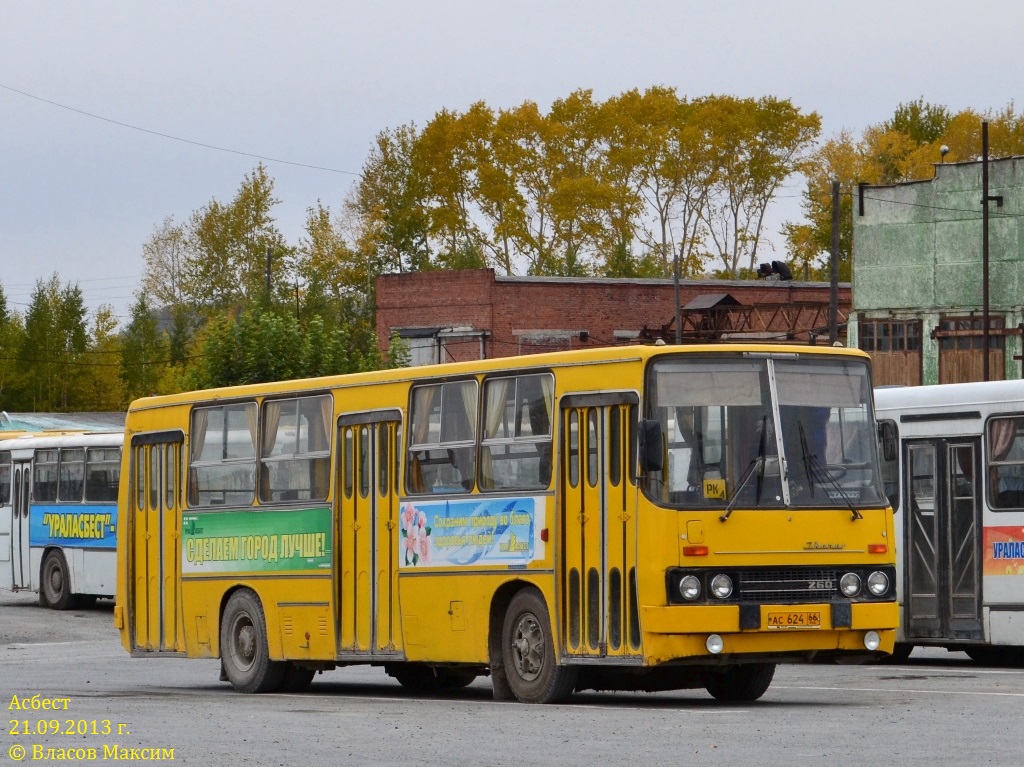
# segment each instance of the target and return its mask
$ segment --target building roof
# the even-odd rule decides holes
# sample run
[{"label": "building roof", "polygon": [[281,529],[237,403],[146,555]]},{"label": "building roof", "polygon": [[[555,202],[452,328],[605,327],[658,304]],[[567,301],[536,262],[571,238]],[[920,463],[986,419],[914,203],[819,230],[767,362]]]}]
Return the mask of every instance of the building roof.
[{"label": "building roof", "polygon": [[728,293],[715,293],[698,296],[682,307],[682,311],[696,311],[724,307],[739,306],[740,302],[735,299]]},{"label": "building roof", "polygon": [[121,412],[51,413],[14,413],[0,412],[0,432],[9,431],[39,432],[46,431],[121,431],[124,427],[126,414]]}]

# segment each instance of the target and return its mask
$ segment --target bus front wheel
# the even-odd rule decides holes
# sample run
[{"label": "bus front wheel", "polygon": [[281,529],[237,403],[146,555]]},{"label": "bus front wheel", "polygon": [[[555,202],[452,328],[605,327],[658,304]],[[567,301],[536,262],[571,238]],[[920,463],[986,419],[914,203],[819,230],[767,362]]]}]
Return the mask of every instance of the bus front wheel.
[{"label": "bus front wheel", "polygon": [[74,606],[68,569],[64,555],[59,550],[52,550],[47,555],[42,566],[41,593],[49,607],[58,610],[65,610]]},{"label": "bus front wheel", "polygon": [[545,602],[539,592],[531,587],[517,593],[511,600],[504,619],[502,636],[503,640],[502,649],[503,665],[508,684],[518,701],[529,703],[554,703],[566,699],[574,690],[579,670],[572,666],[560,666],[556,664],[553,638]]},{"label": "bus front wheel", "polygon": [[757,700],[766,692],[772,681],[776,666],[772,663],[759,663],[734,666],[723,672],[713,671],[708,673],[705,679],[705,688],[717,700],[729,702],[748,702]]},{"label": "bus front wheel", "polygon": [[243,589],[231,594],[222,616],[220,638],[223,668],[228,680],[238,691],[246,693],[263,693],[279,690],[284,680],[287,663],[270,660],[265,619],[260,601],[253,592]]}]

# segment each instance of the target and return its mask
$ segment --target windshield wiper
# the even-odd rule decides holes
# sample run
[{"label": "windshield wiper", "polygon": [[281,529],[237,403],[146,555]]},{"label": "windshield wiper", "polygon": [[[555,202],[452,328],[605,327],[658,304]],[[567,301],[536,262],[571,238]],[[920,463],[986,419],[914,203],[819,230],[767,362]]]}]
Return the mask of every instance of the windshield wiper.
[{"label": "windshield wiper", "polygon": [[806,475],[808,479],[810,495],[814,497],[815,478],[827,481],[836,491],[851,511],[853,520],[862,519],[863,515],[859,511],[839,484],[826,465],[823,465],[816,455],[809,452],[803,424],[798,422],[800,445]]},{"label": "windshield wiper", "polygon": [[759,505],[763,485],[767,430],[767,417],[763,416],[762,421],[761,434],[758,455],[752,462],[741,479],[736,489],[724,512],[720,517],[720,521],[724,522],[728,520],[736,504],[741,492],[756,469],[758,475],[755,499],[755,505]]}]

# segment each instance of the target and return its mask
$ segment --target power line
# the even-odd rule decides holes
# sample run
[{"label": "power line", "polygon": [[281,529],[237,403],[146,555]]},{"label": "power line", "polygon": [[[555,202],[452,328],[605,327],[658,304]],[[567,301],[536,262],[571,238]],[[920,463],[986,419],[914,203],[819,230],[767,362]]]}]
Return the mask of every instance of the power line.
[{"label": "power line", "polygon": [[204,148],[253,158],[269,162],[346,175],[359,176],[361,173],[276,158],[265,155],[214,145],[169,134],[120,121],[73,107],[0,83],[0,88],[83,116],[133,130],[163,138]]}]

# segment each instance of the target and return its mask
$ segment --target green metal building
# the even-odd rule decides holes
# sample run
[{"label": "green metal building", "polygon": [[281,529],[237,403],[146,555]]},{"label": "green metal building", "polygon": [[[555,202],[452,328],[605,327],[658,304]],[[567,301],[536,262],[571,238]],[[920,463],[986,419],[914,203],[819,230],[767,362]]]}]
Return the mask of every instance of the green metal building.
[{"label": "green metal building", "polygon": [[[916,385],[984,380],[982,162],[937,164],[934,179],[886,186],[863,185],[854,191],[853,209],[852,306],[848,329],[848,343],[871,353],[875,361],[875,383]],[[1024,156],[989,161],[989,380],[1021,379],[1021,326],[1024,310]]]}]

